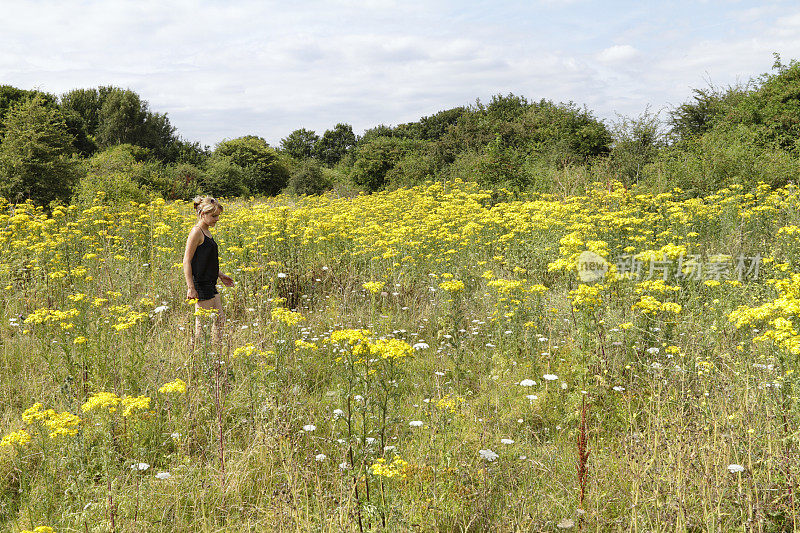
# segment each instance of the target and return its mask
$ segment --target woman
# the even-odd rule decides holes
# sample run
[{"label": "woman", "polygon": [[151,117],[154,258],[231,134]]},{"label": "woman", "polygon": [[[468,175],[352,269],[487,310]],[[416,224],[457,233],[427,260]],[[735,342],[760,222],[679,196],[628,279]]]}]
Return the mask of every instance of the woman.
[{"label": "woman", "polygon": [[[212,337],[217,344],[221,340],[220,331],[224,324],[224,313],[222,309],[221,298],[216,289],[216,279],[220,279],[224,285],[229,287],[234,285],[233,279],[219,271],[218,247],[209,230],[215,226],[223,209],[217,200],[209,196],[204,197],[200,196],[194,199],[194,206],[198,221],[190,232],[187,239],[183,261],[183,270],[187,286],[187,299],[197,299],[196,307],[215,311],[216,316],[212,329]],[[195,328],[195,340],[199,337],[202,328],[201,319],[198,312]]]}]

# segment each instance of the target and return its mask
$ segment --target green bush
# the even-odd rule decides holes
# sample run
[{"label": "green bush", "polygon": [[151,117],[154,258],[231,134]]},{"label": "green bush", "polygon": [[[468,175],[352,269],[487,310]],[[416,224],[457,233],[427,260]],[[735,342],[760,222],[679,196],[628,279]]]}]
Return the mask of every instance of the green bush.
[{"label": "green bush", "polygon": [[245,168],[235,163],[232,158],[215,153],[209,160],[206,166],[206,170],[201,183],[202,189],[208,193],[219,197],[246,196],[252,193],[247,184],[253,182],[252,169]]},{"label": "green bush", "polygon": [[169,168],[168,173],[169,182],[167,188],[162,192],[165,199],[175,200],[179,199],[188,200],[193,198],[202,192],[202,185],[206,179],[205,174],[202,169],[194,165],[187,163],[180,163]]},{"label": "green bush", "polygon": [[[289,172],[276,150],[272,149],[263,138],[253,136],[247,136],[225,141],[218,144],[213,155],[219,161],[219,157],[227,158],[228,162],[237,165],[243,169],[241,176],[244,180],[242,184],[253,194],[276,195],[286,186],[289,176]],[[216,171],[221,169],[219,162],[211,165]],[[234,185],[235,180],[230,184]],[[234,171],[229,169],[229,173]]]},{"label": "green bush", "polygon": [[330,189],[332,185],[330,178],[319,163],[310,159],[308,159],[298,164],[291,174],[289,181],[289,189],[297,195],[318,195]]},{"label": "green bush", "polygon": [[667,190],[677,186],[692,194],[702,196],[733,184],[740,184],[749,189],[763,181],[773,187],[780,187],[791,181],[796,181],[800,175],[800,165],[795,157],[787,151],[759,147],[754,138],[759,134],[743,124],[724,129],[719,127],[708,131],[703,136],[671,146],[662,150],[651,165],[646,166],[645,173],[648,180],[656,189]]},{"label": "green bush", "polygon": [[96,154],[85,162],[85,173],[80,179],[74,193],[74,201],[85,204],[90,203],[100,194],[109,201],[114,202],[134,201],[144,202],[156,195],[165,187],[168,180],[165,175],[163,167],[159,163],[148,160],[149,152],[145,149],[129,144],[122,144],[110,148]]}]

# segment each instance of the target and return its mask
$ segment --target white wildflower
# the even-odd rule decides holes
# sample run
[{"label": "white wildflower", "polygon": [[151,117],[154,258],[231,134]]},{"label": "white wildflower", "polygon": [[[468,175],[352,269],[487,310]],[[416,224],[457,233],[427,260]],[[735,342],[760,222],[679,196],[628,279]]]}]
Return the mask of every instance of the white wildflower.
[{"label": "white wildflower", "polygon": [[477,453],[484,459],[490,462],[494,461],[495,460],[500,456],[494,452],[490,449],[482,449]]}]

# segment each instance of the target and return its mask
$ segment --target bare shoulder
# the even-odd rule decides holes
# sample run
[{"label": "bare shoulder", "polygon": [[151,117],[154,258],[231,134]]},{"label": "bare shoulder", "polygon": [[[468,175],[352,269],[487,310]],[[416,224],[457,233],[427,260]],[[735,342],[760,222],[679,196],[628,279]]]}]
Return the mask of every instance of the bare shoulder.
[{"label": "bare shoulder", "polygon": [[187,245],[193,244],[198,246],[202,241],[204,237],[202,230],[198,226],[194,226],[190,231],[187,240]]}]

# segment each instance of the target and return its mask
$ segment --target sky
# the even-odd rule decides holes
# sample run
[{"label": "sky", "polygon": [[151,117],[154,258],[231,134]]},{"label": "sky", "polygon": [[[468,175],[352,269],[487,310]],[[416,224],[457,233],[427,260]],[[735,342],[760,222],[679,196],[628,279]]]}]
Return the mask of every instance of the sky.
[{"label": "sky", "polygon": [[274,146],[295,129],[306,128],[321,134],[339,122],[350,123],[357,135],[378,124],[398,125],[454,107],[490,101],[492,95],[513,93],[534,100],[546,99],[585,106],[610,126],[621,116],[635,117],[646,111],[663,114],[691,98],[692,89],[743,83],[771,70],[776,51],[785,63],[800,58],[800,3],[793,1],[707,1],[472,0],[184,1],[0,0],[0,84],[61,94],[72,89],[111,85],[132,89],[148,102],[152,111],[166,113],[182,138],[213,147],[219,140],[257,134]]}]

